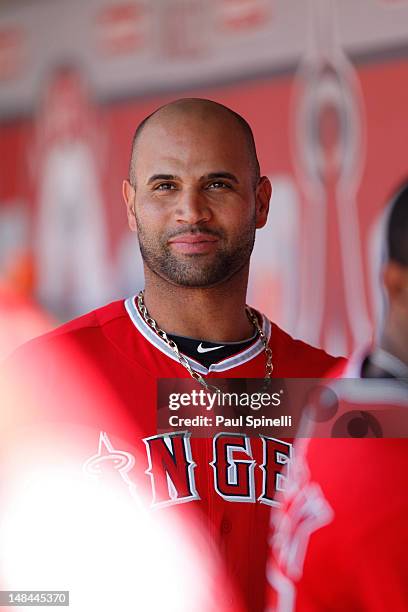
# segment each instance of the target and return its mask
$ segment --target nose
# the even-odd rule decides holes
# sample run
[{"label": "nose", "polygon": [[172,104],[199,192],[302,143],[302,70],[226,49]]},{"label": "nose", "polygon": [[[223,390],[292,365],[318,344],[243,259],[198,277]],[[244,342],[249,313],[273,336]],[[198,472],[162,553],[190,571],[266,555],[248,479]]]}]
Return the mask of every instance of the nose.
[{"label": "nose", "polygon": [[204,195],[195,189],[184,189],[177,201],[177,206],[175,211],[177,223],[195,224],[204,223],[210,220],[211,216],[211,211],[205,199]]}]

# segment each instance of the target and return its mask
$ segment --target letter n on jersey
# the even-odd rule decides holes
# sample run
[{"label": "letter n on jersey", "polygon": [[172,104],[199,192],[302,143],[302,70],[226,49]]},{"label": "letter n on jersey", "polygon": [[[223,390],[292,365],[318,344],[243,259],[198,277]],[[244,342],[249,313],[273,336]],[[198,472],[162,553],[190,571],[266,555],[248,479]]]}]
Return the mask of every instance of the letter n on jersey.
[{"label": "letter n on jersey", "polygon": [[144,440],[147,450],[149,468],[145,472],[150,476],[153,496],[152,506],[161,507],[201,499],[195,487],[194,471],[196,464],[192,458],[189,432],[174,432],[146,438]]}]

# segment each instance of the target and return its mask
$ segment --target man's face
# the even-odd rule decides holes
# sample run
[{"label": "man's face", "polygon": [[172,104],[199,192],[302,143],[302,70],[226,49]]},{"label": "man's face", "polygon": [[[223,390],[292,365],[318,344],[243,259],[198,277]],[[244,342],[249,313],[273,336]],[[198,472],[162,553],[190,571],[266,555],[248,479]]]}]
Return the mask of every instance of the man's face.
[{"label": "man's face", "polygon": [[266,222],[267,206],[262,212],[254,181],[245,139],[241,129],[231,118],[200,117],[176,113],[146,126],[141,134],[137,149],[133,201],[135,220],[130,212],[129,221],[131,228],[137,230],[143,261],[148,268],[171,283],[191,287],[208,287],[223,282],[247,266],[253,247],[256,227],[261,227]]}]

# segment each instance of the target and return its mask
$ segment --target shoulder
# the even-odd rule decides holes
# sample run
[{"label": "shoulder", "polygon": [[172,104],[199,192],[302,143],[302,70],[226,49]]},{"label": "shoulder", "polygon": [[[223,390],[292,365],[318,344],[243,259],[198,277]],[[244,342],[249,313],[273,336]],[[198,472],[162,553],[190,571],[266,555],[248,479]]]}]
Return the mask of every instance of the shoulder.
[{"label": "shoulder", "polygon": [[330,374],[334,369],[344,367],[346,360],[342,357],[338,357],[330,355],[322,349],[313,346],[299,339],[295,339],[277,325],[271,322],[271,337],[270,341],[271,347],[276,356],[277,364],[280,360],[280,375],[291,377],[318,377]]},{"label": "shoulder", "polygon": [[61,325],[54,330],[40,337],[44,341],[63,336],[78,333],[85,330],[101,329],[113,322],[117,321],[121,319],[127,320],[127,314],[125,309],[123,300],[118,300],[103,306]]},{"label": "shoulder", "polygon": [[45,353],[49,351],[55,356],[55,351],[61,347],[66,351],[79,345],[83,348],[97,342],[106,335],[106,331],[114,326],[121,326],[122,330],[127,324],[128,319],[123,300],[118,300],[85,314],[59,326],[52,330],[27,342],[21,346],[15,351],[14,356],[19,358],[30,357]]}]

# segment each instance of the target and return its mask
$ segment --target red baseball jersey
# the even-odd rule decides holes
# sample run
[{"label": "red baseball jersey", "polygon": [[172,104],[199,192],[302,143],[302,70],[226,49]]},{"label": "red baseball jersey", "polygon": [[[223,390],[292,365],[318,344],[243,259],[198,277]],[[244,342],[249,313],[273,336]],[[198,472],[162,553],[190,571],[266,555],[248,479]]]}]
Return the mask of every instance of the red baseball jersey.
[{"label": "red baseball jersey", "polygon": [[[387,609],[402,612],[408,609],[408,562],[406,556],[408,544],[408,496],[406,487],[408,466],[408,445],[406,440],[390,437],[404,424],[404,410],[408,409],[408,390],[405,384],[390,380],[365,379],[357,385],[338,386],[339,410],[337,418],[339,424],[360,415],[367,425],[366,439],[351,438],[298,440],[294,448],[294,456],[281,506],[272,515],[271,550],[267,573],[269,586],[268,609],[274,612],[360,611],[381,612]],[[353,379],[361,375],[362,358],[354,357],[336,373]]]},{"label": "red baseball jersey", "polygon": [[[25,371],[25,385],[35,389],[36,396],[35,420],[60,425],[65,432],[74,431],[86,466],[114,448],[138,458],[126,478],[140,487],[152,506],[162,512],[174,512],[199,521],[220,552],[226,570],[226,579],[243,602],[243,609],[258,612],[264,609],[268,527],[271,507],[275,505],[276,481],[279,471],[275,461],[277,453],[291,455],[289,442],[224,433],[212,439],[193,439],[185,432],[156,435],[156,383],[159,378],[189,378],[189,374],[166,344],[146,323],[139,312],[135,298],[124,301],[118,301],[89,313],[22,347],[15,356],[19,372]],[[324,352],[292,338],[262,315],[257,315],[273,354],[273,377],[322,377],[338,361]],[[244,350],[207,368],[187,356],[192,367],[208,379],[227,378],[263,378],[265,373],[265,355],[262,342],[257,338]],[[78,377],[93,389],[92,394],[82,392]],[[239,605],[230,600],[230,609],[236,611]],[[38,397],[45,398],[38,409]],[[70,356],[68,367],[65,362],[68,352]]]}]

